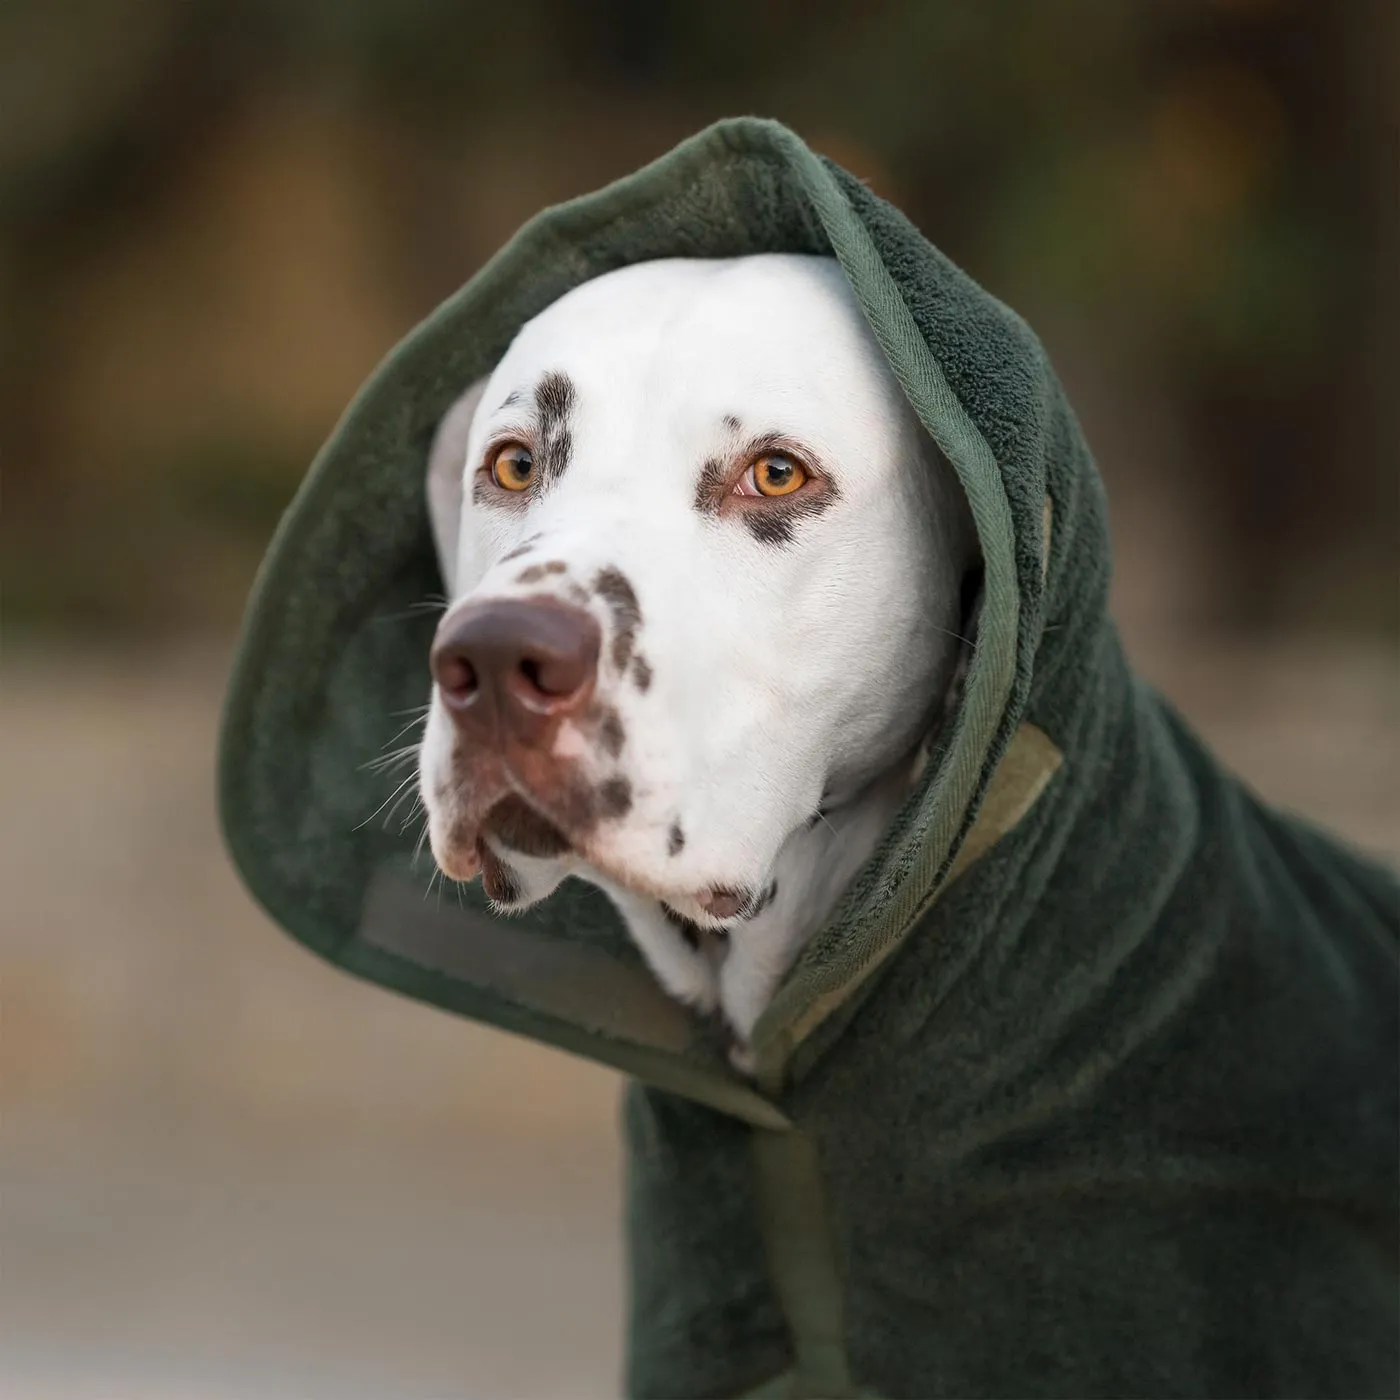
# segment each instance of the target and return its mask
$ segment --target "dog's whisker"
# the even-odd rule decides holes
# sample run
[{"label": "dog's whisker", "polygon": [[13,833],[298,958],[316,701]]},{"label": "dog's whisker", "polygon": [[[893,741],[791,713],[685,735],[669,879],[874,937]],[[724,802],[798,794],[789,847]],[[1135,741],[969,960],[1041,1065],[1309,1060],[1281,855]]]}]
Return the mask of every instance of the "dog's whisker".
[{"label": "dog's whisker", "polygon": [[427,710],[410,720],[391,738],[387,741],[385,747],[395,743],[415,728],[426,723],[427,717]]},{"label": "dog's whisker", "polygon": [[[386,814],[380,828],[387,831],[389,824],[394,818],[397,811],[404,801],[408,799],[411,793],[405,792],[400,795]],[[414,773],[413,777],[418,776]]]},{"label": "dog's whisker", "polygon": [[402,780],[382,803],[363,821],[352,829],[358,831],[362,829],[375,819],[408,785],[416,781],[418,775],[416,771]]},{"label": "dog's whisker", "polygon": [[412,759],[418,753],[419,745],[415,743],[400,748],[359,765],[358,771],[382,772]]},{"label": "dog's whisker", "polygon": [[431,701],[420,705],[389,712],[389,718],[400,718],[407,716],[421,718],[427,715],[431,708]]},{"label": "dog's whisker", "polygon": [[428,825],[427,816],[425,811],[423,824],[416,842],[410,864],[410,869],[416,869],[417,863],[421,855],[428,832]]}]

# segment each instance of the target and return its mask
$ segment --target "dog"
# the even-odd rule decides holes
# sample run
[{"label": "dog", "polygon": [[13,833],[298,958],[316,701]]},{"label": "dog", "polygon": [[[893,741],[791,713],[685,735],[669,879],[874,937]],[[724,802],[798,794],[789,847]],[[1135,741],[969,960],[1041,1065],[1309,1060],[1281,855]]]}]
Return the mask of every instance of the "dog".
[{"label": "dog", "polygon": [[419,783],[435,863],[455,881],[480,877],[496,911],[522,911],[572,875],[609,895],[658,982],[675,999],[721,1020],[741,1069],[752,1029],[805,944],[823,923],[918,781],[955,700],[973,640],[979,563],[976,535],[958,481],[911,409],[835,260],[813,255],[762,254],[726,260],[669,259],[632,265],[581,284],[524,325],[491,375],[468,388],[442,422],[430,453],[426,493],[448,600],[431,648],[432,697],[419,752]]}]

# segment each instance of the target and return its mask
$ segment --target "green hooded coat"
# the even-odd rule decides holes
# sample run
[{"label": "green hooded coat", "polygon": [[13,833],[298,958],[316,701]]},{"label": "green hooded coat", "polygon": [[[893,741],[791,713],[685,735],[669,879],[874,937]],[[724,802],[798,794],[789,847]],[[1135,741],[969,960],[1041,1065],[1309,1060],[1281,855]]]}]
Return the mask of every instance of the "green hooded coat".
[{"label": "green hooded coat", "polygon": [[[1021,321],[948,262],[902,215],[774,122],[721,122],[615,186],[544,212],[383,361],[345,415],[278,530],[255,592],[228,699],[220,760],[221,813],[230,850],[256,897],[290,933],[339,966],[401,992],[614,1066],[628,1075],[629,1392],[649,1396],[1380,1396],[1400,1392],[1397,884],[1393,876],[1304,823],[1265,808],[1209,755],[1171,707],[1131,672],[1106,609],[1110,563],[1102,483],[1041,346]],[[413,836],[368,820],[393,788],[367,767],[426,696],[431,618],[413,606],[440,586],[424,501],[425,460],[437,423],[464,386],[491,370],[521,325],[575,285],[616,267],[656,257],[724,257],[763,251],[835,254],[905,392],[967,491],[986,567],[979,635],[960,711],[927,777],[757,1024],[755,1081],[734,1074],[711,1034],[657,989],[604,896],[573,881],[527,915],[495,920],[475,886],[437,907],[411,868]]]}]

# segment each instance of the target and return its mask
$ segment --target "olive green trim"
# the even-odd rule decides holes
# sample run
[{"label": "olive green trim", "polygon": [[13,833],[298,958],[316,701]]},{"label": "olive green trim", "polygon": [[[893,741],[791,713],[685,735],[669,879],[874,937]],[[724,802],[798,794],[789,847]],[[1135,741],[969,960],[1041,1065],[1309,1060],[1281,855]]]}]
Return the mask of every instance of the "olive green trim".
[{"label": "olive green trim", "polygon": [[789,1327],[796,1362],[783,1393],[797,1400],[838,1400],[856,1395],[846,1355],[843,1298],[824,1201],[824,1190],[815,1142],[801,1131],[774,1132],[754,1129],[752,1143],[759,1207],[771,1277]]},{"label": "olive green trim", "polygon": [[373,876],[357,936],[335,957],[339,965],[403,993],[515,1033],[525,1035],[613,1068],[667,1092],[679,1094],[765,1130],[784,1130],[791,1120],[734,1073],[722,1055],[696,1034],[696,1022],[639,967],[621,962],[602,948],[548,937],[523,926],[505,925],[457,907],[440,909],[424,898],[419,884],[384,868]]}]

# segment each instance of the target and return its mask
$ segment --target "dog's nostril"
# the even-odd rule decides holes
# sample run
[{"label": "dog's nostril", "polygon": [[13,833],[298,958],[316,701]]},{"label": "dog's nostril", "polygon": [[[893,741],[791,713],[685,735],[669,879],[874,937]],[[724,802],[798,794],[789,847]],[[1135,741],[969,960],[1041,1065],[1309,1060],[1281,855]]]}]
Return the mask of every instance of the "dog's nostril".
[{"label": "dog's nostril", "polygon": [[581,657],[573,656],[527,656],[520,658],[517,669],[529,690],[552,700],[564,698],[574,694],[584,683],[592,670]]},{"label": "dog's nostril", "polygon": [[519,670],[531,687],[543,693],[547,693],[547,688],[542,677],[542,669],[540,663],[533,658],[525,658],[520,661]]},{"label": "dog's nostril", "polygon": [[461,653],[446,652],[435,655],[433,669],[436,681],[444,699],[450,704],[460,705],[466,703],[475,694],[478,685],[476,673],[468,657]]}]

